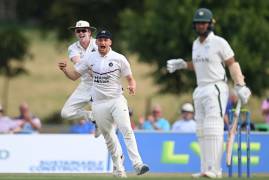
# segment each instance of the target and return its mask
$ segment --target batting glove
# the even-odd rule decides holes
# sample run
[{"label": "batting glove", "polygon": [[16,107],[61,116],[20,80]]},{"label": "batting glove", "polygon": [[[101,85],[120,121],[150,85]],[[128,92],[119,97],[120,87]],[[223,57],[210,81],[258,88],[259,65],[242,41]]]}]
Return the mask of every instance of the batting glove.
[{"label": "batting glove", "polygon": [[182,69],[186,69],[187,67],[187,62],[182,59],[170,59],[172,60],[168,60],[167,63],[167,69],[169,73],[172,73],[176,71],[177,70]]},{"label": "batting glove", "polygon": [[247,104],[248,101],[250,96],[251,96],[251,92],[249,88],[247,86],[243,86],[237,85],[235,86],[235,90],[237,94],[237,95],[240,99],[243,104]]}]

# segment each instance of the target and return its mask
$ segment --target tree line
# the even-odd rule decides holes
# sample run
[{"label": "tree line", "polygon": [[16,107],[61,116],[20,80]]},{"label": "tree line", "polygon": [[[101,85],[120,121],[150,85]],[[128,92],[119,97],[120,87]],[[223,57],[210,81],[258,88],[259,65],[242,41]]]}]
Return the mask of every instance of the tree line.
[{"label": "tree line", "polygon": [[[138,0],[134,1],[120,0],[54,0],[44,1],[26,0],[22,1],[14,0],[2,0],[2,7],[5,6],[6,15],[2,13],[0,19],[0,23],[5,25],[0,27],[0,34],[2,42],[8,41],[8,36],[17,37],[13,39],[20,48],[15,52],[7,46],[1,46],[0,55],[0,72],[6,76],[10,76],[10,71],[7,66],[10,63],[2,63],[14,59],[25,59],[27,52],[28,40],[19,32],[19,28],[11,28],[12,32],[5,30],[11,25],[20,26],[30,25],[37,28],[45,33],[51,31],[55,31],[59,41],[64,41],[69,39],[73,35],[66,29],[80,19],[86,20],[99,29],[106,28],[112,32],[113,36],[113,44],[115,48],[126,53],[135,53],[139,55],[139,61],[154,65],[152,76],[161,88],[160,92],[179,94],[192,89],[195,87],[195,78],[193,72],[183,71],[179,71],[173,74],[168,74],[165,67],[167,59],[178,57],[185,58],[186,60],[191,59],[192,42],[196,37],[192,27],[192,20],[195,10],[200,7],[205,7],[211,10],[216,21],[215,28],[215,33],[225,38],[230,44],[235,52],[235,58],[240,64],[246,78],[246,82],[256,96],[262,96],[268,89],[269,85],[267,78],[269,71],[269,51],[267,50],[269,39],[269,1],[257,0],[220,0],[216,1],[208,0],[200,1],[202,0],[171,0],[167,1],[159,0]],[[17,72],[23,72],[23,68],[17,70]]]}]

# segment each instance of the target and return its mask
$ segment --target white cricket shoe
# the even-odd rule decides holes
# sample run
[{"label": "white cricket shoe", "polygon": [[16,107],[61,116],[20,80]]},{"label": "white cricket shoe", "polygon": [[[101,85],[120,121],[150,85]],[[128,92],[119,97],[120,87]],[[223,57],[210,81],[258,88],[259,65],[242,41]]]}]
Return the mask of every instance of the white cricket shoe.
[{"label": "white cricket shoe", "polygon": [[116,171],[118,170],[114,171],[113,169],[113,173],[114,177],[125,178],[127,178],[126,172],[124,171]]},{"label": "white cricket shoe", "polygon": [[190,176],[193,178],[199,178],[204,176],[204,174],[202,173],[195,173]]},{"label": "white cricket shoe", "polygon": [[212,172],[208,171],[207,172],[201,173],[196,173],[191,175],[193,179],[194,178],[201,178],[202,177],[214,179],[217,178],[222,178],[222,173],[221,172],[216,174]]},{"label": "white cricket shoe", "polygon": [[[124,170],[117,170],[117,168],[114,164],[113,166],[113,170],[112,174],[116,177],[124,177],[122,178],[126,177],[127,177],[127,176]],[[121,158],[122,165],[123,165],[125,158],[123,154],[122,154],[120,158]]]},{"label": "white cricket shoe", "polygon": [[211,179],[216,178],[222,178],[222,173],[220,172],[216,173],[209,171],[208,171],[204,173],[204,177],[213,178]]},{"label": "white cricket shoe", "polygon": [[222,172],[219,172],[216,174],[217,178],[222,178]]},{"label": "white cricket shoe", "polygon": [[145,164],[142,164],[134,167],[137,175],[141,175],[149,171],[149,166]]},{"label": "white cricket shoe", "polygon": [[202,177],[205,177],[213,179],[217,178],[217,175],[214,173],[210,171],[206,171],[205,173],[204,171],[204,176]]}]

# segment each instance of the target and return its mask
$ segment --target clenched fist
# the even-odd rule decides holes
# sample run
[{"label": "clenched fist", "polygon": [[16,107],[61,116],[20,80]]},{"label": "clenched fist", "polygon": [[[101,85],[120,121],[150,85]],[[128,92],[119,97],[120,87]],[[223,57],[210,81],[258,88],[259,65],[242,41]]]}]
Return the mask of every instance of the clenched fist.
[{"label": "clenched fist", "polygon": [[187,67],[187,62],[182,59],[170,59],[172,60],[168,60],[167,63],[167,69],[169,73],[172,73],[179,69],[186,69]]},{"label": "clenched fist", "polygon": [[65,71],[67,66],[67,64],[66,60],[61,60],[58,64],[59,69],[63,71]]}]

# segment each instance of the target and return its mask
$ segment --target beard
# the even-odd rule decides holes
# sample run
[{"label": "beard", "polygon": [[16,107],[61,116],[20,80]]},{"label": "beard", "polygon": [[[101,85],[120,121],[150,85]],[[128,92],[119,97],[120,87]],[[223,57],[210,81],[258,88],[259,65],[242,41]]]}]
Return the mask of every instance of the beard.
[{"label": "beard", "polygon": [[207,37],[208,35],[212,30],[208,30],[210,29],[207,30],[202,32],[200,31],[195,30],[195,31],[198,36],[202,36]]}]

